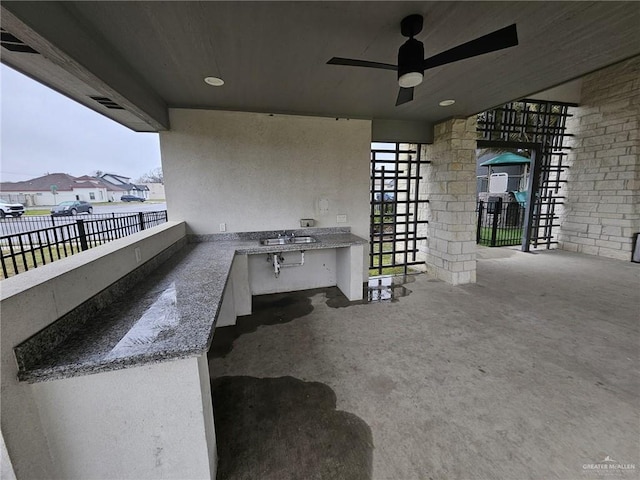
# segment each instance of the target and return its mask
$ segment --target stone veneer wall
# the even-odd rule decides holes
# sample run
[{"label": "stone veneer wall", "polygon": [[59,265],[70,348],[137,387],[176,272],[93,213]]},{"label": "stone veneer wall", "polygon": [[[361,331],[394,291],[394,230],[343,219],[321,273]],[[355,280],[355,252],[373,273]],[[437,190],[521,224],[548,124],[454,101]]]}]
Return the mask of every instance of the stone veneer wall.
[{"label": "stone veneer wall", "polygon": [[436,125],[433,144],[423,146],[423,158],[432,161],[425,169],[425,182],[421,182],[421,194],[426,195],[429,200],[427,208],[428,227],[427,231],[428,239],[421,245],[420,250],[424,255],[428,272],[451,284],[476,283],[476,138],[476,116],[466,119],[454,119]]},{"label": "stone veneer wall", "polygon": [[638,159],[640,102],[640,57],[636,57],[588,75],[583,80],[580,107],[573,109],[574,117],[567,121],[568,132],[574,135],[567,178],[565,211],[561,223],[559,235],[559,247],[566,250],[630,261],[633,233],[640,231],[640,163]]}]

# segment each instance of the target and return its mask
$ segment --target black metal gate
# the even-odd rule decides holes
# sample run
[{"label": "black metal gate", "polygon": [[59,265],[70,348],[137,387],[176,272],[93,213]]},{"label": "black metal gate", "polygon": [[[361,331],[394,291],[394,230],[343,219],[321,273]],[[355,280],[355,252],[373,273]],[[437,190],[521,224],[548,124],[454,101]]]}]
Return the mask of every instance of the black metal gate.
[{"label": "black metal gate", "polygon": [[537,188],[533,196],[531,231],[530,243],[535,247],[542,246],[549,248],[552,244],[556,244],[554,228],[559,226],[559,213],[557,207],[563,204],[564,198],[561,194],[561,187],[565,183],[564,172],[567,167],[565,163],[569,147],[565,145],[565,139],[573,135],[566,133],[566,119],[572,116],[568,110],[576,104],[550,102],[526,99],[521,101],[512,102],[478,115],[478,129],[484,141],[503,142],[507,144],[516,144],[520,142],[539,144],[539,176],[536,180]]},{"label": "black metal gate", "polygon": [[369,272],[371,276],[391,274],[406,274],[410,272],[410,266],[425,263],[418,260],[418,242],[426,239],[426,213],[425,208],[428,201],[420,194],[421,166],[429,162],[421,159],[421,146],[395,143],[371,149],[370,246],[370,255]]},{"label": "black metal gate", "polygon": [[516,201],[503,201],[501,197],[494,198],[489,196],[489,201],[479,201],[477,205],[478,220],[477,227],[477,243],[481,245],[490,246],[510,246],[521,245],[524,231],[525,209],[524,205]]}]

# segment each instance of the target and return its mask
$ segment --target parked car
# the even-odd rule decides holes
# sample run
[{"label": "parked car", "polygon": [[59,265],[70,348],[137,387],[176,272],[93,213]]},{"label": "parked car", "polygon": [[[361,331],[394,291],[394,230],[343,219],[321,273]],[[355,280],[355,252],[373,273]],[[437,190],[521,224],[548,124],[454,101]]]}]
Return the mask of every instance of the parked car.
[{"label": "parked car", "polygon": [[6,216],[20,217],[25,211],[25,207],[22,204],[16,203],[15,204],[9,203],[0,202],[0,218],[4,218]]},{"label": "parked car", "polygon": [[86,213],[91,214],[93,211],[92,205],[88,202],[84,201],[66,201],[54,206],[51,210],[51,215],[55,216],[74,215],[81,213]]},{"label": "parked car", "polygon": [[121,197],[121,201],[126,202],[136,201],[143,202],[145,201],[145,198],[137,196],[131,195],[122,195]]},{"label": "parked car", "polygon": [[395,198],[395,194],[392,192],[384,192],[384,197],[380,192],[376,192],[374,196],[375,201],[380,201],[384,198],[384,202],[393,202]]}]

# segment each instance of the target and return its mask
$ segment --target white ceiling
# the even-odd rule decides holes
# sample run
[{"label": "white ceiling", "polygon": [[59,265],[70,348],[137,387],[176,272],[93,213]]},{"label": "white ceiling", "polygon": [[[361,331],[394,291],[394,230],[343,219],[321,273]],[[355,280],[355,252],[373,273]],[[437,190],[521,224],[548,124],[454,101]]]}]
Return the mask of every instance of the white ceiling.
[{"label": "white ceiling", "polygon": [[[187,107],[432,123],[454,116],[466,116],[559,85],[640,53],[640,2],[208,2],[2,2],[2,27],[35,49],[40,55],[2,50],[1,61],[138,131],[167,129],[167,107]],[[520,44],[515,47],[428,70],[423,84],[415,88],[414,101],[396,108],[397,81],[395,72],[325,64],[333,55],[395,64],[398,49],[405,39],[400,35],[399,20],[415,12],[425,16],[424,29],[416,38],[424,42],[426,57],[516,22]],[[125,110],[107,109],[88,96],[109,97]],[[223,88],[207,86],[202,79],[210,75],[225,79]],[[456,99],[455,106],[444,108],[437,105],[442,99]]]}]

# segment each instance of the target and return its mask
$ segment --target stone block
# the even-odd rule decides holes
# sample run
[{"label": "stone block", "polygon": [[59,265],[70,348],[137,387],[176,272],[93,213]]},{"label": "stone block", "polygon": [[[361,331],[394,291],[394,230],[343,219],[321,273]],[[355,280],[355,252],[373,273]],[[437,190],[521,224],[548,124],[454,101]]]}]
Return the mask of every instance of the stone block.
[{"label": "stone block", "polygon": [[595,181],[595,190],[621,190],[625,188],[625,182],[620,180],[606,180],[602,181]]},{"label": "stone block", "polygon": [[600,235],[602,232],[602,226],[600,225],[593,224],[588,226],[587,232],[590,234],[596,235]]},{"label": "stone block", "polygon": [[600,112],[596,113],[585,115],[580,118],[580,125],[584,127],[584,126],[592,124],[595,124],[601,121],[603,117]]},{"label": "stone block", "polygon": [[630,214],[634,213],[634,205],[632,204],[617,204],[617,213],[624,214]]},{"label": "stone block", "polygon": [[466,210],[466,206],[465,202],[447,202],[446,205],[446,210],[452,212],[461,212]]},{"label": "stone block", "polygon": [[468,254],[475,255],[477,252],[477,244],[474,240],[473,242],[463,242],[461,243],[462,249],[462,253],[464,254]]},{"label": "stone block", "polygon": [[[626,147],[608,147],[604,146],[596,152],[596,158],[609,158],[622,156],[627,154],[628,152]],[[608,143],[609,146],[614,145],[614,143]]]},{"label": "stone block", "polygon": [[578,248],[578,252],[586,254],[594,255],[598,255],[599,249],[599,247],[594,246],[580,245]]},{"label": "stone block", "polygon": [[448,242],[447,249],[447,253],[454,255],[458,255],[462,253],[462,243],[460,242]]},{"label": "stone block", "polygon": [[475,275],[472,276],[472,272],[466,271],[462,272],[458,272],[452,276],[453,277],[451,283],[455,285],[460,285],[465,284],[472,283],[472,278],[475,278]]},{"label": "stone block", "polygon": [[566,221],[563,226],[563,227],[566,231],[587,233],[588,225],[584,223],[578,223],[567,221]]},{"label": "stone block", "polygon": [[622,236],[622,227],[618,226],[603,226],[601,230],[601,234],[604,235],[614,236],[618,237]]},{"label": "stone block", "polygon": [[618,250],[605,248],[599,248],[599,256],[625,261],[630,261],[631,255],[631,249]]},{"label": "stone block", "polygon": [[617,204],[605,203],[603,203],[597,206],[597,212],[602,213],[618,213],[618,208]]},{"label": "stone block", "polygon": [[577,252],[578,250],[578,245],[574,243],[568,242],[560,242],[559,248],[563,250],[564,250],[572,252]]},{"label": "stone block", "polygon": [[625,171],[619,172],[618,174],[618,178],[624,180],[633,180],[637,179],[640,175],[640,168],[636,171],[632,170],[627,167],[625,167]]},{"label": "stone block", "polygon": [[617,123],[606,127],[605,132],[607,134],[615,133],[623,131],[624,123],[620,122],[622,123]]},{"label": "stone block", "polygon": [[615,250],[619,250],[621,247],[621,243],[619,242],[600,240],[596,240],[595,242],[596,246]]}]

